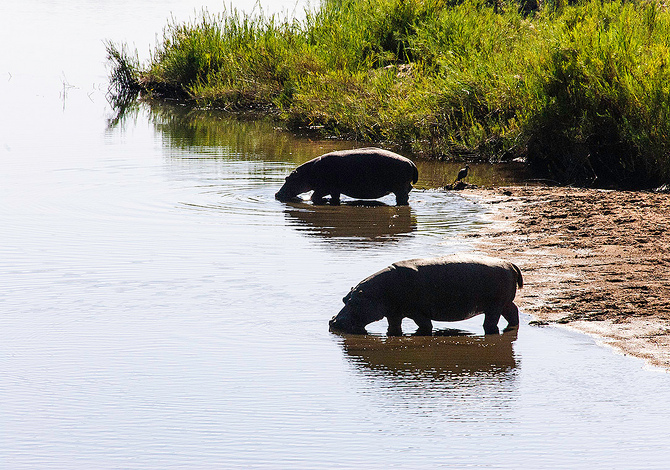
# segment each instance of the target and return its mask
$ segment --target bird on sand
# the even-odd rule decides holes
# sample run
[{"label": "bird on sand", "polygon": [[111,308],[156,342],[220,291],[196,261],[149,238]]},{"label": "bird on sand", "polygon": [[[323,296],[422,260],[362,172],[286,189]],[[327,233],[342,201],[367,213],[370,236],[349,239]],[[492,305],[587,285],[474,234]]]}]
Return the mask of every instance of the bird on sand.
[{"label": "bird on sand", "polygon": [[457,175],[456,180],[453,182],[455,183],[462,180],[467,177],[469,169],[469,164],[466,164],[464,168],[461,168]]}]

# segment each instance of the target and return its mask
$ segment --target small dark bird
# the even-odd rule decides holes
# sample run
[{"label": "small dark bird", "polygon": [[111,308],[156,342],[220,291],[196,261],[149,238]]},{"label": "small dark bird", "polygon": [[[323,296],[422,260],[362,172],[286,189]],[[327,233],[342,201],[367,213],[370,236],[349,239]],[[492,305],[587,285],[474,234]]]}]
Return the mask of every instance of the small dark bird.
[{"label": "small dark bird", "polygon": [[469,169],[469,164],[466,164],[464,168],[460,169],[454,182],[455,183],[467,177]]}]

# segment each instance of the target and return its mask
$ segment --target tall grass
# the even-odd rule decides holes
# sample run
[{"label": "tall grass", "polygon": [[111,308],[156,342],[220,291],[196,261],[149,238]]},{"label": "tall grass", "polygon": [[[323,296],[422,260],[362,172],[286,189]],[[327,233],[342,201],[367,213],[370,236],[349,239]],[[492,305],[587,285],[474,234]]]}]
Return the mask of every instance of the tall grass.
[{"label": "tall grass", "polygon": [[539,106],[527,120],[528,148],[532,163],[540,170],[556,175],[559,179],[584,184],[605,185],[614,184],[625,187],[654,186],[670,179],[670,124],[668,120],[670,108],[670,15],[655,3],[608,3],[592,2],[582,6],[565,8],[560,17],[561,27],[548,43],[549,47],[536,73],[537,91]]},{"label": "tall grass", "polygon": [[260,108],[281,118],[292,128],[316,127],[326,134],[371,141],[438,158],[469,156],[494,160],[524,157],[538,173],[572,184],[609,185],[640,187],[657,185],[670,180],[668,108],[670,104],[668,72],[670,13],[655,2],[630,3],[590,1],[572,5],[557,1],[529,15],[515,3],[468,0],[461,2],[418,0],[324,0],[318,9],[307,12],[302,22],[261,14],[251,16],[232,11],[217,15],[203,14],[192,23],[168,25],[149,64],[142,69],[122,54],[112,59],[118,64],[128,60],[132,79],[123,78],[123,83],[141,87],[147,93],[185,98],[201,104],[232,109]]}]

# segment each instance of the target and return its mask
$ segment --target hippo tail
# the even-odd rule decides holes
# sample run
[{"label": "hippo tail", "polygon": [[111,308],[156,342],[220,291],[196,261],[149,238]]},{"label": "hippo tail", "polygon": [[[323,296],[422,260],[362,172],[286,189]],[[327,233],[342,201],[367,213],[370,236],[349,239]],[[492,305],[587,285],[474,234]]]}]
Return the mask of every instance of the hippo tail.
[{"label": "hippo tail", "polygon": [[415,184],[418,180],[419,175],[418,174],[418,170],[416,166],[416,165],[413,164],[413,176],[412,183]]},{"label": "hippo tail", "polygon": [[511,263],[511,265],[516,275],[516,283],[519,289],[523,288],[523,279],[522,274],[520,270],[515,264]]}]

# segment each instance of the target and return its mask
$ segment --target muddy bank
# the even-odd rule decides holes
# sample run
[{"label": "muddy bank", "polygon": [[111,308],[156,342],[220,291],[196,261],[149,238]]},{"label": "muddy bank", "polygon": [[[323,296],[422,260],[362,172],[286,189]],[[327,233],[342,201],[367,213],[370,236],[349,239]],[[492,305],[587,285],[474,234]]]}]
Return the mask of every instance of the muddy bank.
[{"label": "muddy bank", "polygon": [[489,190],[463,190],[462,195],[492,208],[492,218],[497,222],[473,235],[484,252],[514,261],[523,270],[526,285],[518,299],[519,308],[535,317],[535,324],[552,323],[562,324],[600,337],[623,353],[643,358],[650,363],[670,370],[670,236],[667,229],[670,225],[670,196],[666,194],[563,188],[531,187],[508,187]]}]

